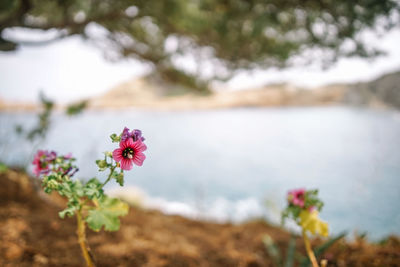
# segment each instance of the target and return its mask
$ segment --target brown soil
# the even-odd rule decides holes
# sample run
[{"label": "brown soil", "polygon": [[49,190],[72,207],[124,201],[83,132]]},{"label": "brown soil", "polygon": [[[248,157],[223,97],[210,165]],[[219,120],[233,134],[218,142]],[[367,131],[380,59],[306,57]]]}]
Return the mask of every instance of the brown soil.
[{"label": "brown soil", "polygon": [[[268,233],[277,243],[283,252],[287,246],[289,235],[286,231],[269,225],[262,221],[254,221],[238,225],[224,224],[196,221],[176,216],[167,216],[157,211],[153,211],[131,208],[129,215],[123,218],[120,231],[111,233],[102,231],[96,234],[88,229],[88,240],[97,262],[97,266],[233,266],[274,266],[262,243],[262,237]],[[81,255],[75,232],[75,220],[72,218],[61,220],[57,214],[63,204],[60,199],[37,194],[32,188],[29,177],[22,173],[10,170],[0,174],[0,266],[85,266],[84,261]],[[396,237],[391,237],[381,244],[372,244],[360,238],[350,244],[342,240],[329,249],[323,256],[329,260],[329,266],[400,266],[400,240]],[[298,252],[304,255],[301,239],[297,238]],[[314,240],[314,245],[320,241]]]}]

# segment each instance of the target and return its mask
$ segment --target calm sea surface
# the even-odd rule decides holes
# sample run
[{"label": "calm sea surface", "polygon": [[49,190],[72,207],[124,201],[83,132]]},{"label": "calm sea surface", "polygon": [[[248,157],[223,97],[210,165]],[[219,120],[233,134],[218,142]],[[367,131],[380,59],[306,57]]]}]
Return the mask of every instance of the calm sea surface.
[{"label": "calm sea surface", "polygon": [[[126,185],[138,187],[156,203],[167,212],[220,220],[239,221],[257,216],[264,216],[277,223],[280,209],[284,207],[286,192],[296,187],[318,188],[325,205],[320,217],[329,222],[333,233],[338,233],[343,230],[365,232],[374,240],[392,233],[400,234],[400,113],[395,111],[382,111],[336,107],[319,108],[241,109],[211,111],[163,112],[130,110],[120,111],[89,111],[79,116],[70,118],[56,113],[47,139],[39,147],[66,153],[71,151],[78,159],[80,177],[89,178],[98,174],[94,160],[102,157],[102,151],[115,149],[115,145],[110,142],[109,135],[114,132],[118,133],[125,127],[142,129],[148,148],[144,165],[126,173]],[[17,123],[29,128],[35,123],[36,118],[33,114],[19,113],[0,113],[0,160],[13,164],[23,164],[32,159],[32,145],[17,137],[13,129]]]}]

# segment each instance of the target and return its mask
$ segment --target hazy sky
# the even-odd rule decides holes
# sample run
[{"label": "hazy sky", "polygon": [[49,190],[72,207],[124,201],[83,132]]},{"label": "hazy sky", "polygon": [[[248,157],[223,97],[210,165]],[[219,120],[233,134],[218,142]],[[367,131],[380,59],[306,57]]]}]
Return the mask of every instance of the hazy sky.
[{"label": "hazy sky", "polygon": [[[16,52],[0,52],[0,98],[13,101],[36,101],[40,90],[50,97],[58,102],[67,102],[82,98],[89,97],[103,93],[121,82],[129,80],[144,74],[148,69],[138,62],[133,60],[126,60],[115,63],[109,62],[103,57],[102,51],[85,42],[79,37],[72,37],[46,46],[22,47]],[[375,44],[387,51],[388,55],[377,59],[373,62],[357,59],[342,59],[333,67],[324,72],[316,66],[297,67],[280,71],[274,69],[255,71],[251,74],[245,73],[238,75],[228,83],[229,88],[238,89],[260,86],[267,83],[282,82],[290,82],[301,86],[314,87],[335,82],[348,82],[372,80],[382,74],[400,69],[400,29],[395,29],[380,38],[370,34],[365,35],[369,43]]]}]

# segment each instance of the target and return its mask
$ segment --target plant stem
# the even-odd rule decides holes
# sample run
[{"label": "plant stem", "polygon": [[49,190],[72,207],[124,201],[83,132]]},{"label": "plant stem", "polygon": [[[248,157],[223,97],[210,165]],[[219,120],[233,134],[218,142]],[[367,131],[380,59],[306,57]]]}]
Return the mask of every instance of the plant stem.
[{"label": "plant stem", "polygon": [[110,170],[110,173],[108,177],[104,183],[102,184],[101,188],[102,188],[109,182],[116,167],[117,166],[112,166]]},{"label": "plant stem", "polygon": [[307,235],[305,230],[303,228],[302,234],[304,241],[307,253],[309,258],[311,262],[313,267],[319,267],[318,263],[314,254],[314,253],[311,248],[310,242]]},{"label": "plant stem", "polygon": [[85,222],[82,218],[82,215],[81,210],[78,210],[76,214],[77,218],[77,230],[78,240],[82,253],[83,256],[86,262],[87,267],[95,267],[94,260],[92,254],[90,253],[90,249],[87,242],[85,230]]}]

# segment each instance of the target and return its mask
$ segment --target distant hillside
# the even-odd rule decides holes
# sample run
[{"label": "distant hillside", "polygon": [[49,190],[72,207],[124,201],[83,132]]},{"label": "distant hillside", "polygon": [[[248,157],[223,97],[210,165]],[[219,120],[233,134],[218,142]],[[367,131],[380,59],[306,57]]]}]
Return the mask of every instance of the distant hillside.
[{"label": "distant hillside", "polygon": [[391,73],[383,76],[371,82],[352,84],[354,85],[349,85],[349,88],[343,98],[343,102],[350,104],[368,106],[380,105],[381,106],[388,106],[400,109],[400,70],[399,72]]},{"label": "distant hillside", "polygon": [[[313,89],[306,89],[287,84],[274,84],[252,89],[235,91],[227,90],[217,91],[209,95],[200,95],[191,93],[186,89],[147,77],[125,82],[115,87],[103,95],[94,98],[89,101],[89,107],[97,109],[110,108],[128,108],[133,107],[137,108],[171,110],[206,109],[244,107],[268,107],[291,106],[313,106],[336,105],[351,105],[358,106],[400,108],[400,71],[388,74],[370,82],[350,84],[334,84]],[[34,110],[36,105],[24,103],[9,103],[0,100],[0,110],[14,110],[18,109],[29,110]]]},{"label": "distant hillside", "polygon": [[[98,108],[122,108],[131,107],[165,109],[197,109],[220,108],[245,107],[278,106],[299,106],[334,105],[351,105],[377,107],[389,107],[400,108],[400,72],[385,75],[380,78],[370,82],[351,84],[337,84],[325,86],[311,90],[293,86],[288,84],[276,84],[247,90],[233,91],[224,90],[205,96],[190,94],[178,89],[174,90],[172,86],[167,84],[161,83],[153,79],[143,78],[123,83],[101,96],[96,98],[91,101],[91,107]],[[174,92],[174,95],[168,95],[167,92]]]},{"label": "distant hillside", "polygon": [[14,102],[6,101],[0,98],[0,111],[3,110],[11,110],[28,111],[32,111],[37,110],[37,105],[33,103],[21,102]]},{"label": "distant hillside", "polygon": [[101,96],[90,101],[90,106],[94,108],[119,108],[134,107],[145,108],[168,109],[198,109],[221,108],[244,107],[269,106],[298,106],[329,105],[341,103],[346,87],[342,85],[332,85],[321,88],[317,90],[309,90],[296,87],[286,84],[278,84],[246,90],[234,91],[225,91],[215,92],[209,95],[199,95],[188,93],[184,93],[172,95],[167,95],[163,88],[164,84],[160,84],[152,80],[141,78],[136,80],[123,83]]}]

